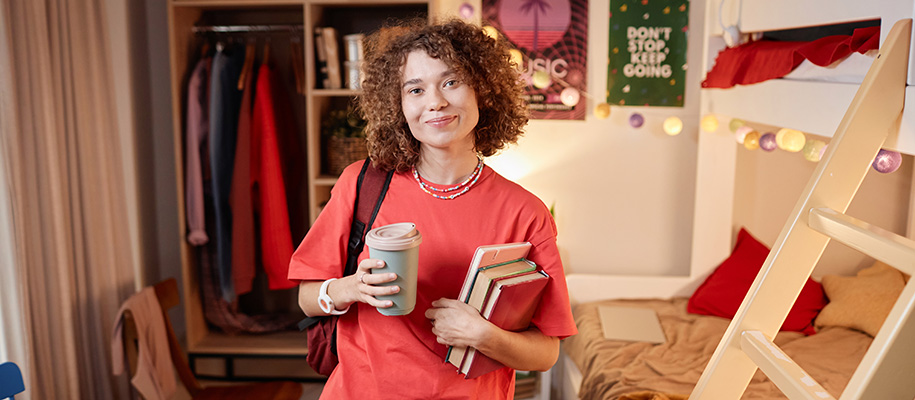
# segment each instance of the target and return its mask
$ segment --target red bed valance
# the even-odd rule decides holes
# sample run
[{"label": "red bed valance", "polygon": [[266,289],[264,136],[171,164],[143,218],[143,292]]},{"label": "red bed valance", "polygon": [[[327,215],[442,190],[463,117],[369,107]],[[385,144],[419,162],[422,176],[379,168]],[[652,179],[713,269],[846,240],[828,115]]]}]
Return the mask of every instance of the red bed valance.
[{"label": "red bed valance", "polygon": [[746,43],[739,46],[722,50],[718,55],[712,69],[702,83],[702,88],[729,88],[739,84],[751,84],[782,77],[790,72],[806,59],[819,66],[827,66],[845,57],[853,52],[863,53],[879,47],[879,26],[854,29],[853,35],[834,35],[808,42],[759,40]]}]

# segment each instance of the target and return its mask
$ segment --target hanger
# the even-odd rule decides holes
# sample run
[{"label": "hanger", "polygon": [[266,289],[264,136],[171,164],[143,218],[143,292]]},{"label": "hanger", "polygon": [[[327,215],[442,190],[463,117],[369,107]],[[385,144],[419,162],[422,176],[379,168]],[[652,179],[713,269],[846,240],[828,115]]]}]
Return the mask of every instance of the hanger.
[{"label": "hanger", "polygon": [[242,70],[240,74],[239,79],[237,83],[237,90],[244,90],[247,77],[247,73],[248,74],[252,73],[253,65],[255,60],[256,44],[256,38],[249,38],[246,45],[245,50],[245,58]]},{"label": "hanger", "polygon": [[305,94],[304,71],[304,63],[302,59],[302,46],[300,38],[296,36],[290,40],[290,56],[296,84],[297,93],[301,94]]},{"label": "hanger", "polygon": [[264,47],[264,52],[262,61],[262,65],[268,64],[269,62],[270,48],[270,39],[268,36],[265,40]]}]

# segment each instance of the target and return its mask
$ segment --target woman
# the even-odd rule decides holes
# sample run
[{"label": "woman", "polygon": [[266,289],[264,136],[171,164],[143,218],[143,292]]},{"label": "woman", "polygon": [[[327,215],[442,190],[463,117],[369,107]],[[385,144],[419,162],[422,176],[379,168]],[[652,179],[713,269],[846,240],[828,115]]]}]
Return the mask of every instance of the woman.
[{"label": "woman", "polygon": [[[344,310],[337,327],[337,346],[340,362],[326,383],[322,398],[467,399],[512,399],[515,370],[547,370],[556,362],[560,339],[577,333],[571,314],[565,279],[556,244],[556,228],[548,210],[538,198],[484,165],[482,159],[517,141],[527,120],[527,110],[521,99],[522,88],[505,43],[486,36],[480,28],[458,21],[431,26],[416,24],[378,32],[366,42],[365,78],[359,106],[366,118],[370,157],[377,168],[396,171],[374,226],[413,221],[422,235],[415,311],[405,316],[383,316],[375,308],[393,305],[374,297],[398,292],[398,286],[377,286],[395,280],[394,274],[371,274],[371,270],[385,265],[363,251],[356,274],[341,278],[355,192],[355,180],[363,162],[352,164],[342,174],[334,188],[331,199],[291,259],[289,278],[300,280],[299,305],[308,316],[328,315],[318,305],[319,290],[326,279],[337,278],[325,286],[337,312]],[[507,332],[487,322],[475,309],[456,299],[475,249],[481,245],[526,241],[534,245],[528,257],[551,277],[528,331]],[[443,359],[449,345],[471,346],[509,367],[468,380]]]}]

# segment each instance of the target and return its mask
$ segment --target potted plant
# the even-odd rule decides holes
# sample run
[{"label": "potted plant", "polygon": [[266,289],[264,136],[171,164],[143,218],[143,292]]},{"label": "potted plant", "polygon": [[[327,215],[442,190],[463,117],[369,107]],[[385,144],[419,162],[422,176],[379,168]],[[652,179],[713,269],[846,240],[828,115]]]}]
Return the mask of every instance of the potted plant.
[{"label": "potted plant", "polygon": [[334,175],[339,175],[345,167],[354,162],[366,158],[368,154],[364,131],[366,123],[351,105],[344,109],[331,110],[322,124],[322,133],[325,138],[327,166],[327,173]]}]

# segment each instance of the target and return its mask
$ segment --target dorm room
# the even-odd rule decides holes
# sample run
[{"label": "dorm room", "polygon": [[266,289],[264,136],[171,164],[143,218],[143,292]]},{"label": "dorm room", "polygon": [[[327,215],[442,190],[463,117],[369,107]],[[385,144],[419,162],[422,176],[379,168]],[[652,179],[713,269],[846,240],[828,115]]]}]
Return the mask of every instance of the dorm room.
[{"label": "dorm room", "polygon": [[[519,399],[608,399],[656,396],[720,399],[741,398],[818,398],[907,399],[915,396],[915,353],[912,342],[896,344],[895,337],[912,337],[912,240],[915,235],[915,107],[902,108],[915,98],[915,62],[911,62],[910,33],[891,35],[891,28],[915,16],[915,4],[907,0],[694,0],[689,3],[689,67],[681,107],[615,106],[603,117],[591,109],[605,102],[610,15],[619,0],[587,0],[586,7],[587,91],[581,94],[587,115],[581,121],[531,120],[521,142],[485,163],[539,196],[555,212],[558,240],[579,334],[563,341],[559,362],[548,373],[523,375],[536,382]],[[313,219],[337,178],[321,172],[321,122],[331,107],[343,104],[356,93],[348,89],[327,89],[316,83],[314,27],[328,25],[354,31],[392,15],[432,15],[450,9],[479,10],[490,0],[268,0],[71,1],[69,14],[51,0],[12,1],[0,5],[0,19],[11,28],[0,33],[0,64],[27,68],[0,68],[0,88],[13,87],[15,102],[0,102],[0,115],[12,106],[18,118],[0,118],[3,129],[14,121],[15,135],[0,135],[8,157],[0,166],[0,266],[0,297],[0,326],[0,361],[18,361],[25,379],[25,398],[125,398],[136,395],[125,375],[112,376],[109,340],[118,305],[131,294],[165,277],[174,307],[169,315],[197,380],[308,380],[304,399],[319,396],[324,381],[306,366],[305,334],[290,330],[271,335],[229,335],[206,320],[197,260],[186,239],[184,207],[184,100],[187,69],[207,28],[242,25],[251,31],[282,23],[282,31],[226,34],[254,37],[266,59],[265,42],[275,60],[292,59],[293,42],[304,52],[305,93],[293,96],[299,138],[308,143],[307,190],[298,210]],[[888,70],[904,64],[906,81],[892,82],[899,74],[885,71],[863,78],[878,56],[864,44],[827,69],[805,61],[783,77],[725,88],[701,87],[727,44],[798,33],[794,29],[827,26],[843,30],[880,26],[875,40],[883,52],[894,39],[893,62],[881,61]],[[626,327],[635,321],[600,317],[612,308],[656,314],[664,337],[653,341],[607,340],[603,328]],[[807,184],[831,173],[825,166],[851,166],[864,180],[843,177],[838,183],[861,188],[822,195]],[[878,232],[879,255],[868,255],[812,230],[815,222],[854,240],[864,231]],[[799,151],[749,149],[786,127],[785,135],[824,147]],[[880,174],[869,166],[878,148],[902,152],[902,166],[894,173]],[[264,308],[299,311],[288,292],[266,292]],[[671,137],[662,132],[659,116],[682,118],[683,134]],[[873,224],[869,226],[823,209],[807,213],[809,199]],[[861,138],[860,123],[888,133],[886,141]],[[764,360],[760,353],[783,354],[803,369]],[[85,86],[99,87],[101,101],[63,95],[87,91]],[[74,5],[86,3],[108,12],[105,19]],[[870,86],[869,99],[852,108],[857,92]],[[640,130],[626,122],[631,115],[644,116]],[[839,132],[859,142],[837,146]],[[799,246],[816,254],[785,256]],[[525,3],[569,4],[569,0],[544,0]],[[79,169],[85,180],[71,180]]]},{"label": "dorm room", "polygon": [[[725,88],[704,88],[701,93],[702,114],[718,124],[704,123],[699,139],[692,252],[689,276],[644,277],[571,274],[567,277],[580,334],[565,341],[556,377],[563,398],[599,399],[668,397],[673,398],[781,398],[783,392],[790,398],[911,398],[915,396],[911,313],[915,286],[905,283],[915,267],[915,243],[893,231],[913,236],[912,195],[904,192],[905,206],[890,193],[867,193],[881,186],[861,181],[878,173],[870,165],[880,148],[915,155],[915,111],[902,105],[914,97],[910,41],[913,4],[895,1],[862,2],[710,0],[706,2],[705,72],[741,45],[719,53],[725,43],[754,37],[753,47],[760,45],[762,33],[863,21],[879,21],[880,55],[870,53],[866,78],[859,72],[845,73],[840,61],[820,69],[824,78],[792,76]],[[758,150],[759,142],[735,144],[734,138],[758,141],[761,133],[782,128],[806,132],[806,142],[830,143],[809,156],[819,162],[812,174],[805,170],[753,171],[756,158],[773,156]],[[601,324],[628,322],[601,320],[601,310],[613,306],[654,309],[667,339],[662,344],[606,339]],[[790,205],[773,206],[752,182],[769,182],[788,192],[800,174],[806,183]],[[871,225],[842,213],[881,215],[872,209],[897,209],[888,226]],[[834,256],[820,258],[831,236],[849,248],[829,248]],[[848,208],[856,191],[868,205]],[[740,77],[721,78],[709,72],[705,81],[740,81]],[[728,66],[749,77],[754,66]],[[763,231],[771,247],[752,236]],[[911,189],[911,170],[901,183]],[[739,227],[735,246],[729,245]],[[789,357],[797,363],[782,365]],[[805,65],[803,71],[817,71]]]}]

